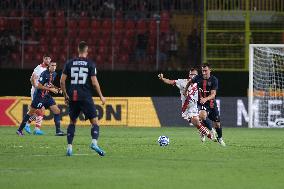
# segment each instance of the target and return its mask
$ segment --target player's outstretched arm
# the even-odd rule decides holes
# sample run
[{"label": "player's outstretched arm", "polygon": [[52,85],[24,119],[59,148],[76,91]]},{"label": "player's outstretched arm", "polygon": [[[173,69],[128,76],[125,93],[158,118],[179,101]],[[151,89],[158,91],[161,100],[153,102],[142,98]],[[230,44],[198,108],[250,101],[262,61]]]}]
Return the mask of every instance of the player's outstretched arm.
[{"label": "player's outstretched arm", "polygon": [[63,73],[62,73],[60,81],[60,85],[63,95],[65,99],[65,103],[67,104],[69,100],[69,96],[67,95],[66,88],[66,83],[67,75]]},{"label": "player's outstretched arm", "polygon": [[103,95],[102,94],[99,83],[96,76],[91,76],[92,85],[94,86],[101,100],[103,105],[105,104],[105,99]]},{"label": "player's outstretched arm", "polygon": [[170,85],[174,85],[175,83],[175,81],[173,80],[168,79],[163,77],[163,73],[159,73],[161,74],[158,74],[158,78],[164,82],[165,83]]}]

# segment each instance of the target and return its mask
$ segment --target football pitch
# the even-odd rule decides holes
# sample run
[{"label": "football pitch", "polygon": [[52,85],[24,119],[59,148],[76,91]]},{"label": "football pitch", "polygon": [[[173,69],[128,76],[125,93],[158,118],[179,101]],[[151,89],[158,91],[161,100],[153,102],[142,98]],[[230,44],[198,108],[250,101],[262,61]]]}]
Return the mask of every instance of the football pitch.
[{"label": "football pitch", "polygon": [[[0,188],[5,189],[12,189],[16,188],[27,189],[33,188],[50,189],[54,188],[67,189],[73,188],[112,189],[143,189],[161,188],[188,189],[210,188],[223,189],[241,189],[248,188],[267,189],[284,188],[284,129],[251,129],[223,128],[224,137],[227,147],[222,147],[216,143],[209,141],[202,144],[196,130],[192,128],[145,128],[101,127],[99,144],[106,152],[106,157],[100,157],[90,149],[90,129],[86,127],[77,127],[73,149],[74,157],[65,157],[66,147],[66,137],[53,137],[54,128],[44,128],[46,135],[42,136],[27,135],[23,137],[15,136],[16,127],[0,127]],[[170,145],[166,147],[160,147],[157,143],[157,138],[161,135],[167,135],[170,139]]]}]

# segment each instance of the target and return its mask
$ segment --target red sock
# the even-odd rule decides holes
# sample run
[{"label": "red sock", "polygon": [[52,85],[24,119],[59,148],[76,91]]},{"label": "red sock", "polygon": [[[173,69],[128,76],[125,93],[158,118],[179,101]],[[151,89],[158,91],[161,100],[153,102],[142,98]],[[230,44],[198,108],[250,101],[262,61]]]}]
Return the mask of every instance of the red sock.
[{"label": "red sock", "polygon": [[210,139],[212,138],[211,134],[210,133],[206,127],[204,127],[201,123],[198,127],[197,125],[197,130],[198,128],[199,132],[206,136]]}]

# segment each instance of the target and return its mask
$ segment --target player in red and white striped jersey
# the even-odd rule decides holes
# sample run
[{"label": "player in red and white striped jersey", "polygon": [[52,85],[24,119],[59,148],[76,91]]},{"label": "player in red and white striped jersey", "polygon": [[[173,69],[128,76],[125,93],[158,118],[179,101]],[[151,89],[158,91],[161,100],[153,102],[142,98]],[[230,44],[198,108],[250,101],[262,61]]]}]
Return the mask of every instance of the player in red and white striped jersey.
[{"label": "player in red and white striped jersey", "polygon": [[[185,96],[185,89],[188,82],[188,79],[185,79],[171,80],[163,77],[162,73],[158,75],[159,79],[163,81],[164,83],[169,84],[175,86],[179,88],[181,97],[182,105],[182,117],[189,122],[191,122],[199,131],[202,141],[203,143],[204,139],[203,141],[204,136],[206,136],[210,139],[214,139],[215,137],[208,130],[199,120],[199,113],[197,105],[198,99],[198,91],[197,84],[194,84],[189,87]],[[189,79],[192,79],[194,77],[198,74],[197,70],[193,68],[192,68],[189,73]]]},{"label": "player in red and white striped jersey", "polygon": [[[51,57],[48,55],[44,55],[43,58],[43,62],[37,66],[34,70],[30,79],[32,85],[31,92],[31,100],[33,100],[36,88],[37,88],[38,83],[38,79],[39,79],[42,72],[46,70],[49,65],[51,61]],[[34,133],[36,135],[42,135],[43,133],[40,129],[42,122],[44,114],[44,107],[41,109],[37,110],[36,115],[31,116],[29,120],[26,124],[25,129],[26,132],[31,133],[30,125],[32,121],[35,121],[36,123]]]}]

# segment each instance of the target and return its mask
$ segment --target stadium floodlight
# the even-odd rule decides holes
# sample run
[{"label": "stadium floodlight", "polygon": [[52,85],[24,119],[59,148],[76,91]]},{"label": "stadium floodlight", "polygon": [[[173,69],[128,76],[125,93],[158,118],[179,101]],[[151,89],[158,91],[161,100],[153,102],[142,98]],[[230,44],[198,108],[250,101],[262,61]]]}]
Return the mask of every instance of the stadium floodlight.
[{"label": "stadium floodlight", "polygon": [[249,50],[249,108],[249,128],[284,128],[284,44],[251,44]]}]

